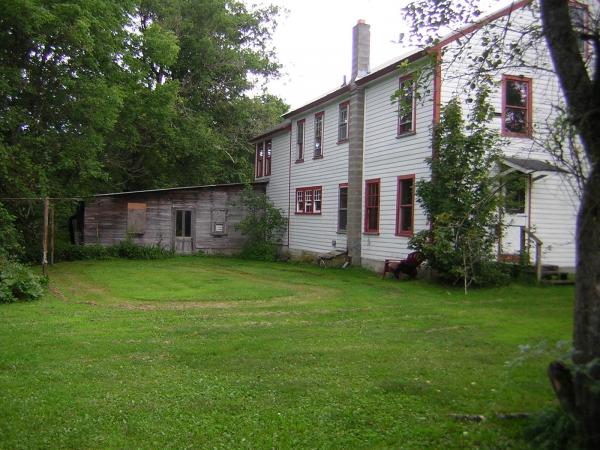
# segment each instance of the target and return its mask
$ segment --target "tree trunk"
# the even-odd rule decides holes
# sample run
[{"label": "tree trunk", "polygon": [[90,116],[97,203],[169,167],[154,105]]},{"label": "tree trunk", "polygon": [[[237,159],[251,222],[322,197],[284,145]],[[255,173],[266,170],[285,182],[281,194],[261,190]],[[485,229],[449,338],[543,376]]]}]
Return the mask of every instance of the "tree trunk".
[{"label": "tree trunk", "polygon": [[[542,24],[551,57],[567,103],[569,116],[580,135],[584,150],[591,164],[590,173],[585,184],[577,220],[577,273],[573,341],[574,348],[573,359],[575,365],[572,371],[558,363],[551,364],[549,373],[552,384],[564,408],[578,419],[583,448],[600,449],[600,153],[600,86],[598,69],[594,71],[595,79],[591,79],[578,47],[579,42],[571,24],[568,0],[541,0]],[[596,46],[596,61],[600,59]]]}]

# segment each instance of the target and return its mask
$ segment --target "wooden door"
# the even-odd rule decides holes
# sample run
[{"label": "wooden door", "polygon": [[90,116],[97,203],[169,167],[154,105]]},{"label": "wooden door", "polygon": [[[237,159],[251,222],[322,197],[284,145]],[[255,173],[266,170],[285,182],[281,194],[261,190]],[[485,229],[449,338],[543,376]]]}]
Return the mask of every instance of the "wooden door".
[{"label": "wooden door", "polygon": [[190,254],[194,252],[194,242],[195,228],[194,224],[195,220],[193,209],[177,209],[179,208],[173,210],[173,217],[172,236],[173,248],[177,254]]}]

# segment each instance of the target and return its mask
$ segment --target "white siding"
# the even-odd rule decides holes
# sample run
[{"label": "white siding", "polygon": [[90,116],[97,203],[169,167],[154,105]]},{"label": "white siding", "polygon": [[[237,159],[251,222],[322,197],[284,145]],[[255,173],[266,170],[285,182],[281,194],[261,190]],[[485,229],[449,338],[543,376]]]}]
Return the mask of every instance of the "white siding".
[{"label": "white siding", "polygon": [[[339,184],[347,182],[348,164],[348,142],[337,144],[338,130],[338,118],[339,104],[349,99],[342,96],[334,101],[298,115],[292,118],[292,152],[291,185],[290,193],[292,200],[290,220],[290,249],[318,252],[325,252],[333,250],[332,241],[336,241],[335,249],[346,250],[346,235],[337,232],[338,210],[338,194]],[[309,215],[295,214],[295,193],[297,188],[307,187],[322,186],[322,213],[318,215]],[[324,111],[323,157],[319,159],[313,159],[314,149],[314,114]],[[296,121],[305,119],[305,139],[304,162],[296,163]]]},{"label": "white siding", "polygon": [[[533,182],[531,204],[531,227],[536,235],[544,242],[544,263],[571,267],[575,266],[575,255],[574,240],[578,199],[566,176],[553,175]],[[502,94],[501,75],[523,76],[532,79],[532,105],[533,137],[504,137],[503,153],[508,156],[552,162],[552,157],[543,147],[545,139],[556,113],[555,107],[563,101],[557,78],[549,71],[522,67],[499,70],[494,76],[494,85],[489,99],[496,112],[496,116],[492,122],[491,127],[501,131]],[[469,42],[470,50],[457,56],[458,43],[449,44],[444,54],[441,91],[442,105],[454,97],[465,100],[473,92],[469,85],[474,71],[468,67],[472,57],[484,51],[480,44],[482,31],[473,34]],[[526,58],[531,64],[552,69],[552,65],[543,41],[537,49],[527,50]],[[523,26],[535,19],[529,9],[525,8],[512,13],[510,19],[513,26]],[[516,36],[509,26],[505,42],[509,42]],[[504,17],[494,22],[503,29],[508,18]],[[467,116],[468,104],[463,100],[463,112]]]},{"label": "white siding", "polygon": [[[366,88],[365,111],[365,134],[363,172],[364,181],[380,178],[380,220],[378,235],[363,234],[361,242],[363,259],[383,262],[387,258],[398,258],[406,256],[410,251],[407,246],[409,238],[395,235],[396,229],[396,197],[398,176],[415,174],[416,181],[430,178],[430,171],[424,159],[432,155],[431,138],[431,131],[433,116],[432,87],[430,78],[428,86],[418,86],[422,97],[416,102],[416,132],[411,135],[397,137],[398,105],[391,102],[391,97],[399,86],[400,72],[375,82]],[[428,227],[425,215],[415,199],[414,226],[416,232]],[[363,206],[363,229],[365,211]]]}]

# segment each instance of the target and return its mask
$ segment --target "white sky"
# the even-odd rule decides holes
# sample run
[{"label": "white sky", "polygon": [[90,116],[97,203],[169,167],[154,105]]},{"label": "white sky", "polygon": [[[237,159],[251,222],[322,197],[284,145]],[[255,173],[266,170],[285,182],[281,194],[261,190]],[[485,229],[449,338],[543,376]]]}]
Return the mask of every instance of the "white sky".
[{"label": "white sky", "polygon": [[[282,14],[273,41],[279,61],[283,65],[281,79],[270,81],[267,85],[268,91],[283,98],[292,107],[298,107],[321,95],[342,85],[344,74],[350,79],[351,63],[352,29],[359,19],[364,19],[371,27],[371,52],[370,67],[375,67],[403,53],[403,48],[396,42],[403,27],[401,16],[401,8],[408,0],[267,0],[259,4],[273,4],[289,10],[287,14]],[[247,0],[248,5],[258,1]]]},{"label": "white sky", "polygon": [[[342,85],[344,74],[350,79],[351,65],[352,29],[359,19],[364,19],[371,27],[371,44],[370,67],[374,68],[394,59],[406,52],[407,48],[397,43],[400,33],[405,32],[407,27],[403,20],[402,7],[413,0],[244,0],[249,6],[257,5],[273,4],[287,10],[279,18],[279,24],[273,38],[273,43],[282,67],[282,78],[266,83],[268,91],[282,98],[293,108],[301,106]],[[486,4],[488,9],[495,10],[509,3],[511,0],[482,0],[482,4]]]}]

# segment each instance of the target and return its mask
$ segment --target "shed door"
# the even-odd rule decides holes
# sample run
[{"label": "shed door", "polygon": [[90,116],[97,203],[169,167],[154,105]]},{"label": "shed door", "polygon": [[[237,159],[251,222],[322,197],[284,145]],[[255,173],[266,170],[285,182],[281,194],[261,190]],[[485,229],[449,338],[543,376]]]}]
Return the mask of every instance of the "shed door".
[{"label": "shed door", "polygon": [[172,239],[174,251],[178,254],[189,254],[193,253],[194,243],[194,212],[190,209],[174,209],[173,216],[173,228],[172,226],[173,234]]}]

